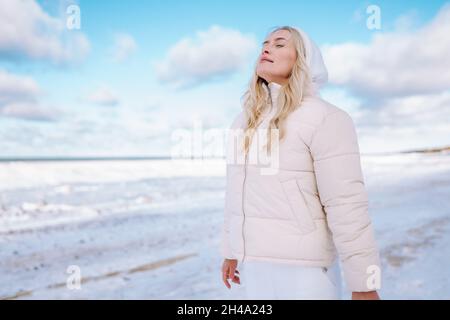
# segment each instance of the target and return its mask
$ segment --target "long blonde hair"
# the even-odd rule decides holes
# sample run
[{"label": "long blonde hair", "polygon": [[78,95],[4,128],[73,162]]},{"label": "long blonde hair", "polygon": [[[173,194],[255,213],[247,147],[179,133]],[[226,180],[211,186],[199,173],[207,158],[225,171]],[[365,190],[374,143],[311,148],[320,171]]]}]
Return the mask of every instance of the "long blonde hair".
[{"label": "long blonde hair", "polygon": [[[279,129],[279,140],[282,140],[285,134],[283,126],[285,120],[291,112],[297,108],[305,96],[311,92],[311,76],[306,61],[306,52],[303,40],[297,29],[289,26],[283,26],[277,27],[268,34],[281,30],[286,30],[290,32],[297,55],[296,61],[294,65],[287,83],[281,87],[277,100],[278,110],[270,121],[267,136],[267,152],[270,153],[271,146],[272,142],[271,129]],[[248,88],[242,97],[243,101],[243,106],[246,116],[246,126],[244,130],[244,151],[247,156],[254,133],[259,123],[262,114],[269,106],[271,102],[271,98],[263,87],[268,85],[267,81],[257,75],[256,67],[258,67],[256,62],[253,75],[250,81]]]}]

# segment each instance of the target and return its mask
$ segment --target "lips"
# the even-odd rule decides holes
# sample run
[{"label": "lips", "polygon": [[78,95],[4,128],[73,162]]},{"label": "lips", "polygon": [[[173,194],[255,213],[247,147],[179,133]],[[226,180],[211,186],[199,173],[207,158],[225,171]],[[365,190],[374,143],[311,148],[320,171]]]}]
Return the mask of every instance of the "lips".
[{"label": "lips", "polygon": [[270,59],[266,57],[263,57],[259,60],[262,62],[266,61],[272,63],[273,63],[273,60]]}]

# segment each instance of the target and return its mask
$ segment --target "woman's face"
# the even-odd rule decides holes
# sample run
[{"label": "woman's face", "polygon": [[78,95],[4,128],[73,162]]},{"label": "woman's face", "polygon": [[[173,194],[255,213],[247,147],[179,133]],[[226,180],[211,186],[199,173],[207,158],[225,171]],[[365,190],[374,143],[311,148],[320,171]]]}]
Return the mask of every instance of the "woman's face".
[{"label": "woman's face", "polygon": [[280,84],[285,84],[288,80],[296,60],[296,51],[291,39],[291,33],[286,30],[279,30],[270,34],[263,43],[262,51],[259,57],[256,71],[258,76],[264,79],[268,82],[276,82]]}]

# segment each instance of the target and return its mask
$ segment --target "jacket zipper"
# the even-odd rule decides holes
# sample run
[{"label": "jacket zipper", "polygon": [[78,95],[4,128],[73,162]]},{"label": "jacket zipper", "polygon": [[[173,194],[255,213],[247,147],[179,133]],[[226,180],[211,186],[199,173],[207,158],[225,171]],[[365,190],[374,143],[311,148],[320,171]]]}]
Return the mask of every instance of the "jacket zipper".
[{"label": "jacket zipper", "polygon": [[[243,184],[242,191],[242,205],[243,219],[242,228],[243,248],[243,256],[242,263],[244,262],[245,258],[245,228],[244,230],[245,224],[245,216],[244,203],[245,191],[245,187],[247,168],[247,163],[248,153],[245,154],[244,174]],[[272,108],[273,108],[273,104],[271,99]],[[251,146],[250,144],[249,148],[249,150]],[[270,96],[270,92],[269,90],[269,94]]]},{"label": "jacket zipper", "polygon": [[242,228],[243,246],[243,256],[242,263],[244,262],[245,256],[245,229],[244,231],[245,223],[245,214],[244,205],[245,187],[246,176],[247,166],[247,154],[245,155],[244,174],[243,184],[242,193],[242,205],[243,219]]},{"label": "jacket zipper", "polygon": [[[248,153],[245,154],[244,174],[243,184],[242,191],[242,205],[243,219],[242,228],[243,248],[243,254],[242,263],[244,262],[245,258],[245,212],[244,206],[245,196],[245,185],[247,173],[247,163]],[[251,145],[249,147],[249,151],[247,152],[250,152]],[[273,108],[273,103],[272,106]]]}]

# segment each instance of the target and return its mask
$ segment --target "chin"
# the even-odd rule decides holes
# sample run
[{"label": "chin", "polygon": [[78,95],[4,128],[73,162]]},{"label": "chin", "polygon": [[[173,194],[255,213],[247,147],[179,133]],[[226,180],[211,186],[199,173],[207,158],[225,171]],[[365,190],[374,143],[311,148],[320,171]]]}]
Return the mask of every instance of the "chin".
[{"label": "chin", "polygon": [[264,68],[258,68],[257,71],[257,75],[264,79],[270,76],[271,74],[273,74]]}]

